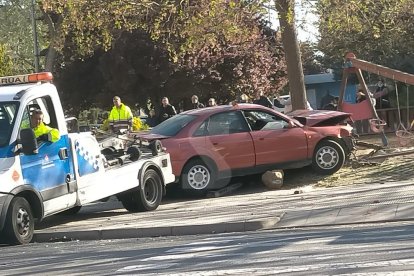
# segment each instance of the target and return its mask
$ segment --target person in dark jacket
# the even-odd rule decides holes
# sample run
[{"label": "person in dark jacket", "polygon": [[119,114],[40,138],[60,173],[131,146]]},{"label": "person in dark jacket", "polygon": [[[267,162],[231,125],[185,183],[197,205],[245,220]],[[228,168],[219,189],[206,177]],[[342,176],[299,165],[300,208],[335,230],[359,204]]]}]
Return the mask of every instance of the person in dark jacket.
[{"label": "person in dark jacket", "polygon": [[263,92],[261,91],[256,98],[253,103],[256,104],[257,104],[270,108],[274,107],[273,106],[272,102],[267,98],[269,97],[264,96]]},{"label": "person in dark jacket", "polygon": [[177,114],[175,108],[169,103],[169,99],[167,97],[163,97],[162,100],[162,104],[160,108],[159,116],[158,117],[159,123],[160,123]]},{"label": "person in dark jacket", "polygon": [[149,112],[148,117],[146,119],[146,124],[150,127],[156,127],[154,126],[158,125],[158,119],[156,115],[155,110],[151,109]]},{"label": "person in dark jacket", "polygon": [[197,95],[193,95],[191,98],[192,105],[191,106],[192,109],[204,108],[205,106],[201,103],[200,103]]}]

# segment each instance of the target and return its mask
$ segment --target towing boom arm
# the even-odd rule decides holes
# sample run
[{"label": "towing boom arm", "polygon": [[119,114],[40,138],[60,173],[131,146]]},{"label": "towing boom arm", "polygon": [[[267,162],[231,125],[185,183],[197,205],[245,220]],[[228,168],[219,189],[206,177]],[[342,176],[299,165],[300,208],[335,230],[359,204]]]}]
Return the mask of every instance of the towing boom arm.
[{"label": "towing boom arm", "polygon": [[346,65],[349,67],[353,67],[365,71],[376,74],[383,77],[394,80],[406,83],[407,84],[414,85],[414,75],[397,70],[393,69],[356,58],[356,57],[353,53],[349,53],[345,56],[346,60]]}]

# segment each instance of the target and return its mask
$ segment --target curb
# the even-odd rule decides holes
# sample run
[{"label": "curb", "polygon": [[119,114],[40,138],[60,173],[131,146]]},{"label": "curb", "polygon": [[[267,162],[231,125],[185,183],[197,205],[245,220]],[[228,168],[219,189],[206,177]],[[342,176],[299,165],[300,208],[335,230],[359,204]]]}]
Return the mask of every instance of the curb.
[{"label": "curb", "polygon": [[283,213],[278,216],[272,218],[268,218],[257,220],[247,220],[239,222],[229,222],[213,224],[206,224],[164,227],[144,228],[131,228],[91,230],[73,231],[45,232],[34,234],[33,241],[38,243],[47,242],[58,242],[78,240],[91,240],[114,239],[119,239],[142,238],[149,237],[172,236],[197,235],[200,234],[212,234],[236,232],[254,231],[274,228],[276,224],[280,221],[285,213]]}]

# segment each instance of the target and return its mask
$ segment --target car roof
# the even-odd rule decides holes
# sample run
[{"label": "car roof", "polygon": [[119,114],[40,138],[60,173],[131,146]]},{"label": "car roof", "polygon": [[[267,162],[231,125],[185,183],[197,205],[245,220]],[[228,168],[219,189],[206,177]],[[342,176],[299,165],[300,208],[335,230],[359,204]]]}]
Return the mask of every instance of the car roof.
[{"label": "car roof", "polygon": [[245,110],[252,109],[259,109],[274,110],[265,107],[261,105],[254,104],[238,103],[240,104],[232,105],[221,105],[212,107],[208,107],[196,109],[194,109],[182,112],[179,114],[185,114],[199,116],[206,116],[225,111],[237,110],[241,109]]}]

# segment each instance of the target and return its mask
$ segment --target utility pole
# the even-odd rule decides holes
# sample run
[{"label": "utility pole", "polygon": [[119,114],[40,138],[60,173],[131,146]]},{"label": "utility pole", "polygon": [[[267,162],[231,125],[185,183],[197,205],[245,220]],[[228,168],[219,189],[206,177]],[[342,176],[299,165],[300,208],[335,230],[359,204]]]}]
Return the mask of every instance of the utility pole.
[{"label": "utility pole", "polygon": [[33,33],[34,52],[34,58],[35,72],[39,72],[39,59],[38,40],[37,31],[36,20],[35,5],[36,5],[35,1],[37,0],[32,0],[31,10],[31,14]]}]

